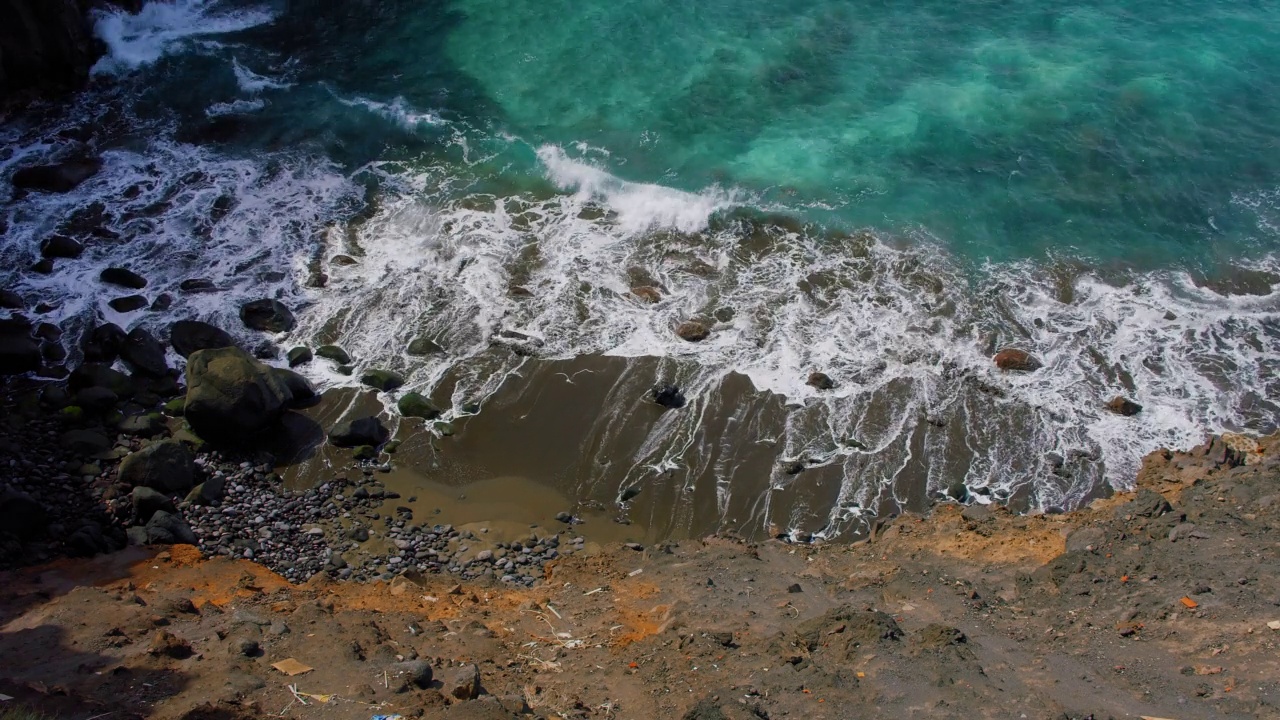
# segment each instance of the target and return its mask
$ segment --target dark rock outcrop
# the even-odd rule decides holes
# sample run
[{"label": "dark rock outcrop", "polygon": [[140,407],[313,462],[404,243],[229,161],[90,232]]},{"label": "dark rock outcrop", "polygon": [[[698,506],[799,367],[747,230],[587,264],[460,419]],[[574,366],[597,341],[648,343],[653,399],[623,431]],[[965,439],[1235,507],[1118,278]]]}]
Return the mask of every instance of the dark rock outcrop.
[{"label": "dark rock outcrop", "polygon": [[166,493],[184,493],[193,486],[196,472],[193,455],[186,445],[177,440],[165,440],[151,444],[125,457],[119,467],[118,477],[121,482],[131,487],[146,487]]},{"label": "dark rock outcrop", "polygon": [[0,529],[25,539],[38,535],[45,529],[48,520],[45,508],[28,494],[14,490],[7,490],[0,493]]},{"label": "dark rock outcrop", "polygon": [[684,406],[687,401],[685,396],[682,391],[677,385],[669,383],[664,383],[657,386],[653,389],[653,399],[655,403],[669,409],[678,409]]},{"label": "dark rock outcrop", "polygon": [[145,296],[139,295],[131,295],[113,299],[108,302],[108,305],[117,312],[124,313],[134,312],[148,307],[150,303]]},{"label": "dark rock outcrop", "polygon": [[439,417],[441,412],[428,398],[417,392],[409,392],[400,397],[397,403],[397,409],[403,417],[414,417],[429,420]]},{"label": "dark rock outcrop", "polygon": [[1143,409],[1141,405],[1123,396],[1117,396],[1108,402],[1106,406],[1108,410],[1119,415],[1126,416],[1132,416],[1140,413]]},{"label": "dark rock outcrop", "polygon": [[328,436],[330,443],[338,447],[357,447],[363,445],[378,446],[384,443],[389,437],[389,432],[376,417],[369,416],[341,422],[329,432]]},{"label": "dark rock outcrop", "polygon": [[164,494],[146,486],[137,486],[132,490],[131,497],[135,520],[139,523],[144,524],[148,522],[156,512],[161,511],[176,514],[177,510],[171,498]]},{"label": "dark rock outcrop", "polygon": [[163,345],[146,330],[139,327],[129,332],[124,343],[120,349],[120,356],[129,367],[136,373],[152,377],[159,377],[167,373],[168,369],[165,358],[165,351]]},{"label": "dark rock outcrop", "polygon": [[835,384],[834,380],[824,373],[820,372],[812,372],[805,383],[819,390],[829,390],[834,388]]},{"label": "dark rock outcrop", "polygon": [[1032,372],[1042,367],[1042,363],[1036,358],[1027,352],[1016,348],[1007,348],[1001,350],[994,356],[993,361],[998,368],[1005,371]]},{"label": "dark rock outcrop", "polygon": [[46,258],[76,259],[85,251],[83,244],[72,238],[62,235],[52,235],[41,241],[40,246],[41,255]]},{"label": "dark rock outcrop", "polygon": [[0,55],[0,92],[7,94],[17,91],[63,91],[77,88],[87,80],[89,71],[101,51],[94,40],[88,19],[77,0],[0,0]]},{"label": "dark rock outcrop", "polygon": [[179,355],[189,358],[195,351],[233,347],[235,343],[234,339],[226,332],[208,323],[191,320],[182,320],[174,323],[170,326],[170,344]]},{"label": "dark rock outcrop", "polygon": [[146,525],[146,529],[148,542],[158,544],[196,544],[198,540],[183,518],[175,514],[161,510],[154,513]]},{"label": "dark rock outcrop", "polygon": [[138,274],[125,268],[114,267],[110,267],[103,270],[100,274],[100,280],[105,283],[111,284],[131,289],[141,289],[147,287],[147,280]]},{"label": "dark rock outcrop", "polygon": [[184,411],[186,419],[196,433],[207,439],[225,440],[247,438],[273,425],[294,399],[286,382],[274,369],[257,360],[239,348],[229,347],[197,351],[188,358],[186,377],[188,389]]},{"label": "dark rock outcrop", "polygon": [[391,371],[378,369],[372,369],[365,372],[360,379],[363,384],[385,392],[393,390],[404,385],[405,381],[403,377],[396,373]]},{"label": "dark rock outcrop", "polygon": [[113,323],[107,323],[92,328],[86,332],[81,341],[81,346],[86,362],[112,363],[119,356],[120,350],[127,340],[127,335],[123,329]]},{"label": "dark rock outcrop", "polygon": [[0,375],[22,374],[36,370],[41,364],[41,351],[39,342],[30,335],[30,324],[18,319],[8,319],[0,323]]},{"label": "dark rock outcrop", "polygon": [[323,345],[315,350],[315,355],[319,357],[331,360],[340,364],[349,364],[351,361],[349,354],[342,348],[336,345]]}]

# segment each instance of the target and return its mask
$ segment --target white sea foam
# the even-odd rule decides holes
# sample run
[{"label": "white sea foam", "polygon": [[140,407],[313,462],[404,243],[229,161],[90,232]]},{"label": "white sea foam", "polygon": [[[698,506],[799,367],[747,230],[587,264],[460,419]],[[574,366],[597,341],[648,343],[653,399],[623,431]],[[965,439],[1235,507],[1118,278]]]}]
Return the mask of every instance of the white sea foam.
[{"label": "white sea foam", "polygon": [[436,126],[446,124],[440,116],[430,112],[422,112],[413,108],[404,97],[398,97],[388,103],[357,96],[352,98],[347,98],[334,93],[334,97],[341,103],[349,107],[361,107],[400,126],[404,129],[411,132],[423,126]]},{"label": "white sea foam", "polygon": [[256,99],[239,99],[228,102],[220,102],[211,104],[205,111],[206,116],[211,118],[228,115],[257,112],[266,106],[266,100]]},{"label": "white sea foam", "polygon": [[107,44],[108,52],[93,68],[94,74],[121,74],[155,62],[164,56],[181,48],[184,43],[204,37],[231,33],[271,22],[275,15],[266,8],[240,9],[227,8],[218,0],[182,0],[164,1],[154,0],[145,4],[137,14],[131,14],[120,9],[95,11],[95,34]]},{"label": "white sea foam", "polygon": [[233,70],[239,87],[242,91],[255,96],[265,90],[271,90],[286,89],[292,87],[292,83],[282,80],[255,73],[243,65],[238,58],[233,58]]}]

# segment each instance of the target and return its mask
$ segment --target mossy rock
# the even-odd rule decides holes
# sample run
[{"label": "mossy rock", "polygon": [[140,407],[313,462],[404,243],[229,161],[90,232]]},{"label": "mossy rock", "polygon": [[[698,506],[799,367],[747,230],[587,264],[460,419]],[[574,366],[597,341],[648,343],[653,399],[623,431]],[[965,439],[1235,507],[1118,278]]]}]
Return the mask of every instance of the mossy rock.
[{"label": "mossy rock", "polygon": [[383,451],[389,454],[393,454],[397,452],[399,445],[400,447],[401,441],[399,440],[392,440],[383,447]]},{"label": "mossy rock", "polygon": [[357,460],[373,460],[377,458],[378,452],[372,445],[361,445],[353,449],[353,458]]},{"label": "mossy rock", "polygon": [[354,371],[354,367],[350,365],[341,365],[337,368],[337,372],[345,376],[349,376],[353,375]]},{"label": "mossy rock", "polygon": [[176,397],[164,404],[163,409],[164,414],[174,417],[179,417],[183,416],[185,409],[185,397]]},{"label": "mossy rock", "polygon": [[419,337],[410,342],[406,351],[408,355],[420,357],[445,352],[439,344],[428,338],[424,337]]},{"label": "mossy rock", "polygon": [[455,434],[455,429],[452,423],[446,422],[439,422],[434,425],[435,430],[442,436],[445,437],[451,436]]},{"label": "mossy rock", "polygon": [[310,348],[303,346],[298,346],[288,351],[287,356],[288,363],[291,368],[311,362],[313,358],[313,354]]},{"label": "mossy rock", "polygon": [[63,408],[58,412],[58,416],[65,421],[72,422],[79,422],[83,420],[85,415],[84,411],[81,407],[72,405]]},{"label": "mossy rock", "polygon": [[342,348],[336,345],[323,345],[315,350],[315,356],[331,360],[341,365],[351,364],[352,360],[348,353]]},{"label": "mossy rock", "polygon": [[396,373],[391,371],[378,369],[370,369],[363,374],[360,379],[363,384],[377,389],[384,392],[393,390],[404,385],[405,381],[403,377]]},{"label": "mossy rock", "polygon": [[417,392],[410,392],[403,395],[397,402],[397,407],[401,415],[405,417],[413,417],[431,420],[440,416],[441,412],[428,398]]}]

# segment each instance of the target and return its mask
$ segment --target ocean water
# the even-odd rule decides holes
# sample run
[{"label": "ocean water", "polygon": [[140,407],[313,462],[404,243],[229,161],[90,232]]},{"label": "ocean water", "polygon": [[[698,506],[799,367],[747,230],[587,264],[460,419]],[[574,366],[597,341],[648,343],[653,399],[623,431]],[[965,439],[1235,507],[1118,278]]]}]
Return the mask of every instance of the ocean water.
[{"label": "ocean water", "polygon": [[[735,372],[758,389],[786,396],[788,413],[770,493],[805,481],[781,469],[793,458],[842,472],[843,486],[830,506],[789,506],[781,518],[764,509],[751,521],[838,534],[863,528],[873,510],[893,505],[908,466],[931,495],[962,481],[982,500],[1010,500],[1032,509],[1064,507],[1131,480],[1141,455],[1159,446],[1193,446],[1209,431],[1275,429],[1280,267],[1280,6],[1255,2],[876,2],[716,0],[701,3],[450,0],[150,1],[139,15],[99,14],[96,31],[111,49],[71,107],[50,107],[0,127],[0,172],[69,153],[87,136],[107,170],[69,195],[13,197],[3,204],[0,283],[59,303],[51,317],[77,327],[96,319],[161,328],[178,317],[202,317],[235,329],[237,302],[272,294],[296,308],[300,327],[284,338],[244,337],[249,343],[338,341],[364,366],[394,367],[424,392],[460,373],[450,417],[469,414],[536,357],[667,357],[694,410],[654,427],[624,485],[687,472],[702,400]],[[129,265],[176,298],[171,312],[114,314],[95,276],[106,264]],[[72,223],[110,229],[49,277],[28,273],[39,239]],[[1046,366],[1025,376],[996,372],[989,357],[1007,345],[1032,351]],[[730,471],[710,467],[680,481],[714,483],[725,506],[736,485]],[[672,330],[688,318],[706,319],[713,333],[699,344],[681,341]],[[1101,408],[1118,393],[1135,398],[1145,412],[1125,419]],[[419,359],[403,351],[415,337],[430,336],[447,352]],[[175,288],[191,276],[213,279],[220,291],[190,296]],[[305,370],[323,386],[353,382],[316,362]],[[635,285],[661,286],[662,302],[642,304],[627,292]],[[822,392],[804,384],[811,371],[829,373],[838,387]]]}]

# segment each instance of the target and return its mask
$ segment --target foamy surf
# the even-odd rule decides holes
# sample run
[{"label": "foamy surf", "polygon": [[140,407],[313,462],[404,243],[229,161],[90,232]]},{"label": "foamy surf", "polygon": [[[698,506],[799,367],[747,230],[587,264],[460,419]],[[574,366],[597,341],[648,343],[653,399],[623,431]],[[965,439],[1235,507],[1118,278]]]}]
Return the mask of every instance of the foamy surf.
[{"label": "foamy surf", "polygon": [[166,55],[180,50],[187,41],[236,32],[271,22],[275,16],[268,8],[230,9],[218,0],[174,0],[170,2],[148,1],[135,15],[120,9],[95,11],[95,33],[107,46],[107,54],[94,65],[93,73],[113,75],[126,73],[155,62]]}]

